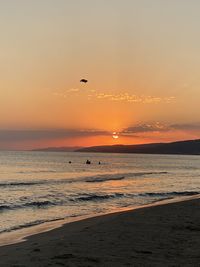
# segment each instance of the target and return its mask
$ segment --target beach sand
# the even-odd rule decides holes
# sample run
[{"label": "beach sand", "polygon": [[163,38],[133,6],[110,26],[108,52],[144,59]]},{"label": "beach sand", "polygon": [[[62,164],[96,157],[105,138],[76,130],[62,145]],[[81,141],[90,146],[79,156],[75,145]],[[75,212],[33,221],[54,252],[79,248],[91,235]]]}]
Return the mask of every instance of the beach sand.
[{"label": "beach sand", "polygon": [[200,199],[195,199],[177,203],[165,204],[157,206],[143,208],[131,211],[121,212],[93,218],[67,224],[60,228],[55,229],[49,232],[43,233],[30,237],[25,242],[7,246],[0,247],[0,267],[21,267],[72,266],[76,267],[93,266],[170,266],[200,266]]}]

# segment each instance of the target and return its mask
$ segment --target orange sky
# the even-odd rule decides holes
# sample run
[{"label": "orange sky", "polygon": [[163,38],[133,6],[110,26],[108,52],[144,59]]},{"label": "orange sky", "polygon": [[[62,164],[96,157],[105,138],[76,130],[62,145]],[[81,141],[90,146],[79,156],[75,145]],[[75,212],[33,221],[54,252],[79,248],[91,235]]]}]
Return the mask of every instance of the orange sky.
[{"label": "orange sky", "polygon": [[[75,1],[54,0],[32,1],[19,0],[11,4],[9,0],[0,3],[0,28],[1,32],[0,63],[1,76],[0,83],[0,149],[26,149],[47,146],[84,146],[120,143],[129,144],[178,140],[198,138],[200,129],[199,116],[200,82],[199,78],[200,60],[199,50],[200,40],[199,33],[200,21],[198,12],[200,5],[197,1],[172,1],[157,0],[147,1],[122,0],[99,1],[95,0]],[[87,84],[79,83],[81,77],[90,80]],[[119,136],[116,140],[112,138],[112,132],[118,132]]]}]

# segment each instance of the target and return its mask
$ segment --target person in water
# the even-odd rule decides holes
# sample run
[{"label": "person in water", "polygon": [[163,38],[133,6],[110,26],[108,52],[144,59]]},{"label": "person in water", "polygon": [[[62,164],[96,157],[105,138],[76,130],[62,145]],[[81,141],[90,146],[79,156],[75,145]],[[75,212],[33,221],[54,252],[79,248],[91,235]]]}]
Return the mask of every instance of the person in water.
[{"label": "person in water", "polygon": [[91,161],[87,160],[86,163],[87,164],[91,164]]}]

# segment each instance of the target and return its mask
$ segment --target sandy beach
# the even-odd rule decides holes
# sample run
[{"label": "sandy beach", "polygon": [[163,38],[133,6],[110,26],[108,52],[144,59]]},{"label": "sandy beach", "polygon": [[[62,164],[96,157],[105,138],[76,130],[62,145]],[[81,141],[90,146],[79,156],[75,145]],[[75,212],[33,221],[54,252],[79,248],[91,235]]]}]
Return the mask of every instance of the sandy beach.
[{"label": "sandy beach", "polygon": [[194,199],[181,202],[149,207],[92,218],[67,224],[60,228],[30,237],[25,242],[7,246],[0,247],[0,267],[28,267],[65,266],[171,266],[200,266],[200,199]]}]

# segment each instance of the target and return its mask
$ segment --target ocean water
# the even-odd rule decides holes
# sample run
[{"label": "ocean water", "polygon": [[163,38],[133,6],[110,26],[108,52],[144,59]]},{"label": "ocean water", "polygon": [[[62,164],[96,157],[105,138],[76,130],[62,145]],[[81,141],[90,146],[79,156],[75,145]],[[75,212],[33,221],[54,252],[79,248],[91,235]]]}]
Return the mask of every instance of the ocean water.
[{"label": "ocean water", "polygon": [[[150,203],[164,199],[185,196],[195,195],[200,193],[200,156],[162,155],[115,154],[80,153],[48,152],[0,152],[0,239],[2,233],[15,231],[18,229],[26,228],[31,226],[62,219],[80,218],[83,216],[89,216],[116,211],[122,208],[129,208]],[[91,165],[85,165],[87,159],[91,160]],[[71,165],[68,161],[72,161]]]}]

